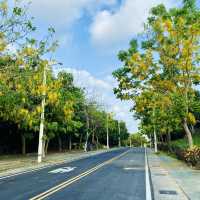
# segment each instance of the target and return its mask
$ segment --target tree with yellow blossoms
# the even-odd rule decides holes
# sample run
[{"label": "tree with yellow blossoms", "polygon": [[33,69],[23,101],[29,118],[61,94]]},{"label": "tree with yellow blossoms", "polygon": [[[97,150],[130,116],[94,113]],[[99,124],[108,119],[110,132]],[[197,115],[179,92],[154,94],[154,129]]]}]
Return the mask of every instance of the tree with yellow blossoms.
[{"label": "tree with yellow blossoms", "polygon": [[[193,147],[193,140],[189,125],[193,125],[197,122],[193,113],[199,110],[200,106],[195,97],[195,86],[200,83],[200,69],[199,65],[200,35],[200,11],[196,6],[194,0],[184,0],[182,8],[174,8],[167,10],[164,5],[159,5],[151,9],[151,15],[148,19],[143,36],[143,40],[133,40],[128,51],[121,51],[119,54],[119,59],[124,63],[123,67],[113,73],[119,84],[118,87],[114,91],[119,98],[124,99],[133,100],[134,104],[134,109],[137,116],[144,111],[141,111],[153,106],[155,108],[158,104],[159,112],[158,117],[154,123],[155,125],[161,118],[170,116],[170,118],[167,122],[168,126],[174,127],[171,122],[171,118],[176,122],[181,124],[187,136],[189,147]],[[143,105],[137,100],[142,98],[146,92],[151,94],[150,103],[145,102],[145,97],[143,100]],[[140,118],[142,122],[147,113],[143,114]],[[170,109],[172,114],[164,116]],[[165,132],[164,128],[159,128],[159,132]],[[162,98],[157,101],[156,96],[162,96]]]}]

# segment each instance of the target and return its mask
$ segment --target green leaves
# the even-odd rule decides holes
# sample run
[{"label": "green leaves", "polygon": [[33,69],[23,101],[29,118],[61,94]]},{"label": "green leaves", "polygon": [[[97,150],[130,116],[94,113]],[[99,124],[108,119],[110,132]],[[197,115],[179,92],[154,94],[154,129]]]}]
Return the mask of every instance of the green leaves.
[{"label": "green leaves", "polygon": [[28,30],[31,31],[35,31],[36,29],[35,25],[34,27],[31,20],[27,20],[29,21],[25,22],[25,24]]},{"label": "green leaves", "polygon": [[141,120],[141,127],[145,130],[150,130],[155,124],[160,133],[164,134],[169,130],[176,130],[177,126],[181,127],[184,119],[187,119],[187,123],[194,125],[196,121],[194,113],[199,111],[199,101],[195,96],[195,86],[199,84],[200,77],[199,74],[199,56],[200,44],[199,40],[200,36],[199,16],[199,12],[193,0],[185,0],[182,7],[167,10],[163,4],[157,6],[153,8],[147,22],[145,31],[141,40],[131,40],[130,47],[127,51],[121,51],[118,56],[123,63],[122,67],[114,72],[113,75],[118,82],[118,87],[113,90],[118,98],[125,100],[132,100],[134,105],[135,116]]},{"label": "green leaves", "polygon": [[194,10],[196,7],[196,0],[183,0],[185,10],[186,9],[190,9]]},{"label": "green leaves", "polygon": [[165,5],[161,4],[157,6],[152,8],[151,10],[151,14],[155,16],[163,16],[167,14],[167,9],[166,11]]},{"label": "green leaves", "polygon": [[0,11],[2,15],[3,16],[7,15],[8,8],[8,4],[7,0],[4,0],[0,2]]},{"label": "green leaves", "polygon": [[15,15],[21,16],[23,12],[22,8],[18,7],[14,7],[13,12]]},{"label": "green leaves", "polygon": [[[83,90],[75,86],[73,80],[73,75],[65,72],[61,72],[56,76],[53,70],[53,65],[61,64],[48,59],[50,53],[55,52],[58,46],[58,42],[54,38],[56,30],[52,27],[48,28],[47,35],[40,41],[33,38],[31,33],[37,30],[33,23],[33,18],[29,18],[27,13],[28,5],[20,4],[21,1],[15,1],[14,7],[8,7],[7,1],[0,1],[0,16],[1,20],[0,33],[0,117],[0,123],[3,121],[14,124],[22,134],[29,138],[35,137],[35,133],[39,131],[39,127],[43,110],[41,105],[42,99],[45,103],[44,110],[44,135],[43,140],[48,141],[56,137],[64,137],[68,134],[74,139],[85,139],[87,127],[100,143],[105,143],[106,123],[106,119],[107,113],[97,106],[91,106],[87,101]],[[113,144],[116,144],[117,138],[116,134],[118,125],[112,116],[109,120],[111,134],[110,136]],[[118,55],[123,60],[127,60],[133,53],[137,51],[137,41],[133,40],[130,44],[131,46],[127,55]],[[121,133],[125,140],[128,136],[128,132],[125,123],[121,122],[122,129]],[[121,80],[124,88],[128,86],[129,82],[129,78]],[[120,78],[123,72],[116,72],[116,76]],[[9,45],[15,48],[14,51],[8,50]],[[126,69],[128,73],[131,70],[127,67]],[[87,123],[89,121],[89,128]]]}]

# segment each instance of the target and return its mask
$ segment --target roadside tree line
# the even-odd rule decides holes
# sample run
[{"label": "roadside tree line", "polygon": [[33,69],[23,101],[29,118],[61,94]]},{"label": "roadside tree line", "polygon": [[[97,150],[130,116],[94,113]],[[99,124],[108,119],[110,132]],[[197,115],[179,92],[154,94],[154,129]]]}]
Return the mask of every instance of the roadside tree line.
[{"label": "roadside tree line", "polygon": [[151,13],[145,25],[144,32],[135,39],[130,42],[130,48],[126,51],[120,51],[118,55],[119,59],[124,65],[112,74],[118,82],[118,87],[114,89],[116,96],[123,100],[128,100],[133,102],[133,109],[135,117],[140,120],[140,132],[149,136],[149,138],[154,139],[155,146],[157,151],[157,141],[167,143],[171,142],[171,135],[175,133],[184,131],[187,139],[189,149],[194,147],[193,139],[194,127],[199,123],[200,103],[200,97],[198,89],[200,82],[200,11],[195,0],[183,0],[181,7],[168,9],[162,4],[151,9]]},{"label": "roadside tree line", "polygon": [[[57,146],[58,151],[66,149],[81,148],[92,146],[96,148],[102,147],[102,145],[106,145],[106,132],[108,127],[109,135],[109,141],[111,146],[118,145],[118,125],[120,125],[121,132],[120,133],[121,140],[128,138],[128,132],[124,122],[115,120],[113,116],[108,113],[93,100],[87,100],[84,90],[74,85],[72,74],[62,71],[57,74],[53,70],[55,66],[59,67],[60,63],[55,60],[50,59],[58,46],[58,42],[55,39],[55,30],[50,27],[46,35],[42,40],[38,40],[32,37],[37,30],[32,21],[33,19],[27,15],[27,5],[22,4],[18,0],[11,7],[6,0],[0,1],[0,17],[1,21],[0,28],[0,128],[1,132],[0,137],[0,153],[19,152],[19,148],[12,148],[21,146],[21,152],[25,155],[27,147],[31,151],[35,151],[38,144],[38,132],[44,131],[42,138],[43,157],[47,151],[50,144],[53,147]],[[19,142],[19,135],[21,139]],[[29,144],[32,146],[30,149]]]}]

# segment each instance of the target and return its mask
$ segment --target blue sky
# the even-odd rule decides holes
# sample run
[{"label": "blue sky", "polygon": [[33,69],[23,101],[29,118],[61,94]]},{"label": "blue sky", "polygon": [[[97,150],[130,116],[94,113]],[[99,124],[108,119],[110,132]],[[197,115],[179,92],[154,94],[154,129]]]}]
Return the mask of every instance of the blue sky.
[{"label": "blue sky", "polygon": [[136,132],[138,123],[132,116],[133,114],[129,112],[131,104],[127,102],[122,102],[114,97],[112,89],[116,84],[112,77],[112,72],[116,69],[120,67],[120,63],[117,58],[117,52],[122,49],[127,49],[129,41],[143,30],[143,24],[147,17],[151,7],[160,3],[163,3],[170,7],[181,1],[171,0],[33,0],[30,9],[31,15],[35,17],[35,23],[38,27],[37,37],[40,37],[45,34],[48,27],[53,26],[56,30],[56,37],[59,41],[60,45],[54,57],[58,60],[63,63],[66,70],[74,74],[76,84],[82,87],[86,87],[88,91],[88,95],[98,99],[101,103],[106,105],[107,109],[114,112],[116,118],[126,121],[130,132]]}]

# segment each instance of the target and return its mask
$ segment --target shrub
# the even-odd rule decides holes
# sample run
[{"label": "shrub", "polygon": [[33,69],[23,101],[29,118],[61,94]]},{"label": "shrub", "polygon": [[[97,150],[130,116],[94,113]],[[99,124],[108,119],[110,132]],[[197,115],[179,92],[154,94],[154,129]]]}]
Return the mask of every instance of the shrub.
[{"label": "shrub", "polygon": [[193,166],[195,166],[200,167],[200,148],[196,146],[190,149],[187,149],[184,154],[185,161]]},{"label": "shrub", "polygon": [[195,146],[193,148],[189,149],[188,143],[186,138],[181,139],[172,141],[171,140],[170,144],[166,143],[160,143],[158,144],[158,148],[159,150],[167,152],[174,155],[179,159],[184,161],[188,164],[194,166],[198,168],[200,168],[200,135],[199,133],[195,135],[193,135],[193,141]]}]

